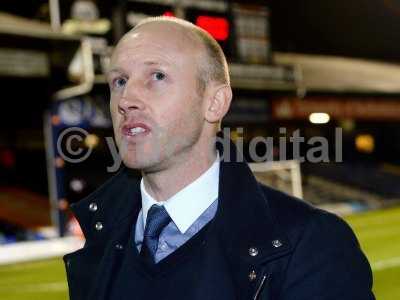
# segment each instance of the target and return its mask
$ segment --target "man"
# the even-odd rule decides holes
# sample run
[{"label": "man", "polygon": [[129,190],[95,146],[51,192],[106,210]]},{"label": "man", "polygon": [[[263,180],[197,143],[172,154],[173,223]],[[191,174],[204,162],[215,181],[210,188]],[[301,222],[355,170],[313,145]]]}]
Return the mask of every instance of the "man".
[{"label": "man", "polygon": [[[228,110],[232,97],[226,60],[219,45],[204,31],[188,22],[172,18],[160,17],[145,20],[124,36],[114,51],[108,76],[111,93],[110,107],[117,144],[125,167],[102,187],[72,208],[80,223],[87,241],[84,248],[65,257],[71,300],[140,299],[230,300],[234,299],[315,300],[373,300],[371,270],[351,229],[339,218],[258,183],[245,162],[236,161],[238,154],[233,144],[223,147],[216,142],[221,120]],[[138,182],[131,172],[132,168],[141,171],[142,177]]]}]

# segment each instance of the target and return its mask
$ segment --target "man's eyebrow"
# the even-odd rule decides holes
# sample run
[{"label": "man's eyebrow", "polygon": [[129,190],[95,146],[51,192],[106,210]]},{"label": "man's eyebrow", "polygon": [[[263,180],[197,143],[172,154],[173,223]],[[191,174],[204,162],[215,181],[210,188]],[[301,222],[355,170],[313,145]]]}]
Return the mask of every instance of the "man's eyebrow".
[{"label": "man's eyebrow", "polygon": [[112,68],[108,70],[107,70],[105,75],[108,76],[112,73],[124,73],[124,72],[121,68],[117,67],[113,67],[115,68]]},{"label": "man's eyebrow", "polygon": [[165,64],[170,65],[170,63],[168,61],[164,60],[160,61],[162,62],[154,61],[146,61],[143,63],[147,66],[157,66]]},{"label": "man's eyebrow", "polygon": [[[171,65],[171,63],[165,60],[160,61],[162,62],[154,61],[146,61],[145,60],[144,65],[149,66],[156,66],[167,65]],[[110,69],[106,71],[106,76],[108,76],[112,73],[124,73],[124,71],[122,68],[118,67],[113,67],[115,68],[110,68]]]}]

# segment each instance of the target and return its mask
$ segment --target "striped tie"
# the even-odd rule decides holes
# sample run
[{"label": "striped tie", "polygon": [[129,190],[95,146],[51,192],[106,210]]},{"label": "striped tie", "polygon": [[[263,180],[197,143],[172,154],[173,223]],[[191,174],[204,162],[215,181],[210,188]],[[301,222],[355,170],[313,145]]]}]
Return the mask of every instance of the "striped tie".
[{"label": "striped tie", "polygon": [[155,261],[155,256],[158,246],[159,236],[162,231],[165,227],[171,220],[171,219],[164,207],[159,205],[153,204],[151,208],[149,209],[145,228],[143,242],[140,254],[147,262],[154,263]]}]

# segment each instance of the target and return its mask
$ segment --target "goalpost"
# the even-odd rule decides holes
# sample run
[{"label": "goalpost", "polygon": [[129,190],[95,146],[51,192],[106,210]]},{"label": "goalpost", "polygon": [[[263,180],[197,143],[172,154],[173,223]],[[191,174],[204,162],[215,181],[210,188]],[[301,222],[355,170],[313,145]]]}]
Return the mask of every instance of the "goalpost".
[{"label": "goalpost", "polygon": [[289,160],[285,161],[278,161],[255,163],[250,163],[249,165],[257,179],[260,182],[289,194],[301,199],[303,198],[303,194],[301,178],[300,163],[295,160]]}]

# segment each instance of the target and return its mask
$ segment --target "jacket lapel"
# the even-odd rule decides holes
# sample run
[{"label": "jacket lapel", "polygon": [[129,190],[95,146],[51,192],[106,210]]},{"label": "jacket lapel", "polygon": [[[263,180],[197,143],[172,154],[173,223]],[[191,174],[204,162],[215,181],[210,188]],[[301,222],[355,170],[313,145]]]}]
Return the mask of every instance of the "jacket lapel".
[{"label": "jacket lapel", "polygon": [[[108,240],[113,229],[118,223],[122,221],[133,212],[134,208],[141,204],[140,183],[139,175],[125,167],[123,167],[119,172],[98,189],[87,197],[77,203],[70,206],[79,223],[86,239],[87,244],[97,243]],[[90,209],[95,205],[96,209]],[[99,226],[95,224],[101,224],[101,230]]]},{"label": "jacket lapel", "polygon": [[240,299],[253,299],[260,285],[265,284],[262,280],[264,275],[270,276],[272,274],[265,274],[265,263],[292,252],[292,248],[285,233],[281,231],[273,217],[266,197],[255,177],[246,163],[235,161],[241,154],[237,152],[235,145],[231,142],[230,149],[219,149],[222,158],[223,151],[230,150],[230,162],[222,161],[220,169],[219,198],[220,207],[216,216],[217,226],[222,244],[230,264],[237,290]]},{"label": "jacket lapel", "polygon": [[[67,275],[70,288],[71,299],[105,299],[108,284],[112,278],[113,274],[112,270],[117,267],[122,258],[123,248],[126,244],[132,230],[132,226],[136,216],[141,206],[141,199],[138,176],[125,167],[119,173],[114,176],[100,188],[86,198],[71,207],[81,227],[86,239],[85,247],[64,257],[66,264]],[[101,230],[95,225],[101,223]],[[80,291],[84,285],[86,291]],[[92,210],[95,204],[96,209]],[[75,297],[73,295],[83,295]]]},{"label": "jacket lapel", "polygon": [[110,286],[123,261],[124,256],[126,249],[130,249],[128,243],[130,239],[128,238],[132,233],[133,223],[134,225],[140,207],[136,207],[128,216],[116,223],[116,225],[112,230],[111,234],[112,238],[105,246],[104,254],[99,264],[99,268],[95,275],[94,284],[87,299],[95,299],[100,300],[107,299],[110,291]]}]

